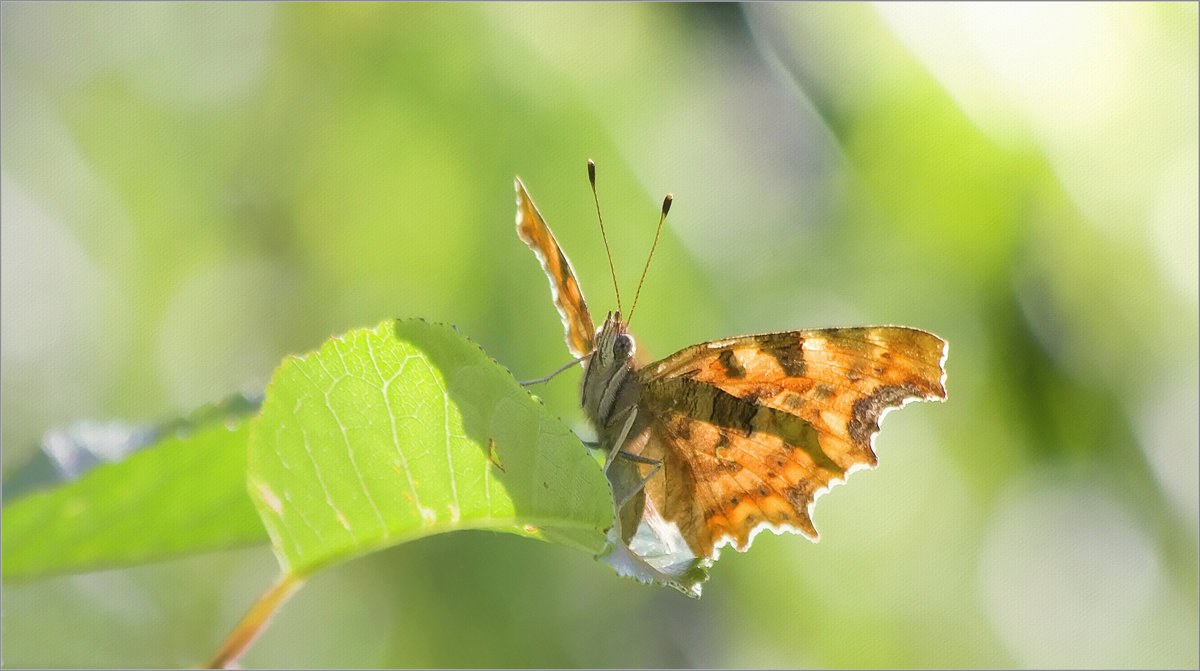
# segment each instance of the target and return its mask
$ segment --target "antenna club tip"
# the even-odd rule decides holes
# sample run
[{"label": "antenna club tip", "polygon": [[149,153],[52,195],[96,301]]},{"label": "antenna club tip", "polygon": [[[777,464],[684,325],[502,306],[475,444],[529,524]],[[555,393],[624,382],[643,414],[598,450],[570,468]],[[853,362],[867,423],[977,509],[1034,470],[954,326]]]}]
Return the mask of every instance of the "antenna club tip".
[{"label": "antenna club tip", "polygon": [[589,158],[587,162],[589,179],[593,186],[595,185],[596,177],[596,170],[594,161]]},{"label": "antenna club tip", "polygon": [[667,214],[673,201],[673,197],[671,194],[667,194],[664,199],[662,208],[662,212],[664,216]]}]

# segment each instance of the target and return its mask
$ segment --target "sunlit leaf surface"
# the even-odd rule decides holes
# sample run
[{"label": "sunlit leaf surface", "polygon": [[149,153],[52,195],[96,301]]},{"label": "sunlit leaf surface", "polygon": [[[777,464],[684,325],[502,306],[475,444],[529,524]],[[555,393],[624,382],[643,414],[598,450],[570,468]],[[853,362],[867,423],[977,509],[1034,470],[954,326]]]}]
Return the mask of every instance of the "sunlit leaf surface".
[{"label": "sunlit leaf surface", "polygon": [[611,525],[611,496],[598,464],[568,430],[479,349],[450,328],[417,321],[397,321],[332,340],[311,356],[291,358],[277,371],[250,442],[250,487],[282,563],[289,572],[307,574],[322,566],[356,557],[375,549],[429,535],[461,529],[491,529],[562,542],[596,553],[604,546],[604,529]]}]

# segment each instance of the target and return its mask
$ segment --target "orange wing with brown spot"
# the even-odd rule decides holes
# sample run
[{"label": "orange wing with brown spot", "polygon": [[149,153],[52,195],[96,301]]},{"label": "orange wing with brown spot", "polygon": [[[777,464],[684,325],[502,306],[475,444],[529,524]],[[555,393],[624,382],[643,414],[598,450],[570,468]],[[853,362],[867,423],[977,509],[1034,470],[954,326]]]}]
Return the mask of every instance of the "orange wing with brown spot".
[{"label": "orange wing with brown spot", "polygon": [[517,209],[516,222],[518,234],[536,254],[550,282],[554,301],[564,325],[567,345],[571,353],[577,357],[585,356],[594,349],[595,327],[570,263],[528,193],[518,176],[515,181]]},{"label": "orange wing with brown spot", "polygon": [[904,327],[865,327],[787,332],[738,337],[692,346],[636,372],[643,386],[639,410],[652,416],[649,436],[640,454],[663,462],[662,474],[646,483],[646,491],[663,518],[675,523],[698,557],[713,557],[715,547],[727,540],[743,552],[761,528],[796,531],[817,538],[809,510],[817,497],[856,468],[876,465],[872,442],[884,412],[914,400],[944,400],[946,342],[931,333]]}]

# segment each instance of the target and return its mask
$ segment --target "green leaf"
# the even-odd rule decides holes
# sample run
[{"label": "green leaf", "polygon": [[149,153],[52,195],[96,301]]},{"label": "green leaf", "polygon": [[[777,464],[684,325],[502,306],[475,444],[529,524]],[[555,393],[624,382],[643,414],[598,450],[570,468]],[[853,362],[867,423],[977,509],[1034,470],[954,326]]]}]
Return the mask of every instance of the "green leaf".
[{"label": "green leaf", "polygon": [[337,337],[311,356],[286,360],[270,385],[261,415],[249,422],[240,421],[253,407],[220,405],[159,427],[169,436],[118,463],[97,466],[76,481],[27,495],[3,506],[3,578],[10,579],[105,569],[265,541],[264,520],[286,571],[300,574],[392,544],[455,529],[485,528],[551,540],[596,553],[604,548],[604,530],[612,525],[611,494],[599,466],[574,435],[482,351],[451,328],[407,320]]},{"label": "green leaf", "polygon": [[50,574],[91,571],[261,542],[267,537],[245,490],[245,447],[250,432],[247,421],[231,431],[221,423],[195,430],[186,436],[172,435],[118,463],[98,466],[76,481],[51,489],[32,493],[4,507],[2,520],[3,578],[27,578]]},{"label": "green leaf", "polygon": [[605,530],[612,525],[612,497],[599,465],[573,434],[503,369],[452,328],[414,320],[387,322],[372,330],[358,330],[327,342],[318,352],[286,361],[276,372],[249,441],[249,487],[285,572],[300,576],[393,544],[458,529],[489,529],[560,542],[597,554],[605,547]]}]

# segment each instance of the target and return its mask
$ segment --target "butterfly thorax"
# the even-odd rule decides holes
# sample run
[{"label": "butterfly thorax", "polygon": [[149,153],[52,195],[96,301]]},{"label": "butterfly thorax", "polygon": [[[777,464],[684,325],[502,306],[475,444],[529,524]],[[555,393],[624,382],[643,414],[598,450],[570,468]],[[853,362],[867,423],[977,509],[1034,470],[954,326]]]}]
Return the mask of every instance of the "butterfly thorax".
[{"label": "butterfly thorax", "polygon": [[[637,462],[629,459],[627,455],[639,453],[648,437],[649,414],[637,412],[642,393],[642,384],[636,374],[635,343],[618,311],[608,315],[595,337],[595,347],[585,366],[582,388],[582,406],[598,435],[599,444],[609,455],[605,471],[612,487],[615,501],[624,502],[619,511],[616,530],[623,543],[629,544],[644,514],[645,500],[643,474]],[[625,458],[619,458],[617,453],[625,453]]]},{"label": "butterfly thorax", "polygon": [[594,351],[586,363],[582,386],[582,406],[599,435],[604,449],[614,449],[613,441],[620,433],[640,395],[640,387],[633,372],[635,365],[634,357],[635,345],[618,311],[608,315],[596,335]]}]

